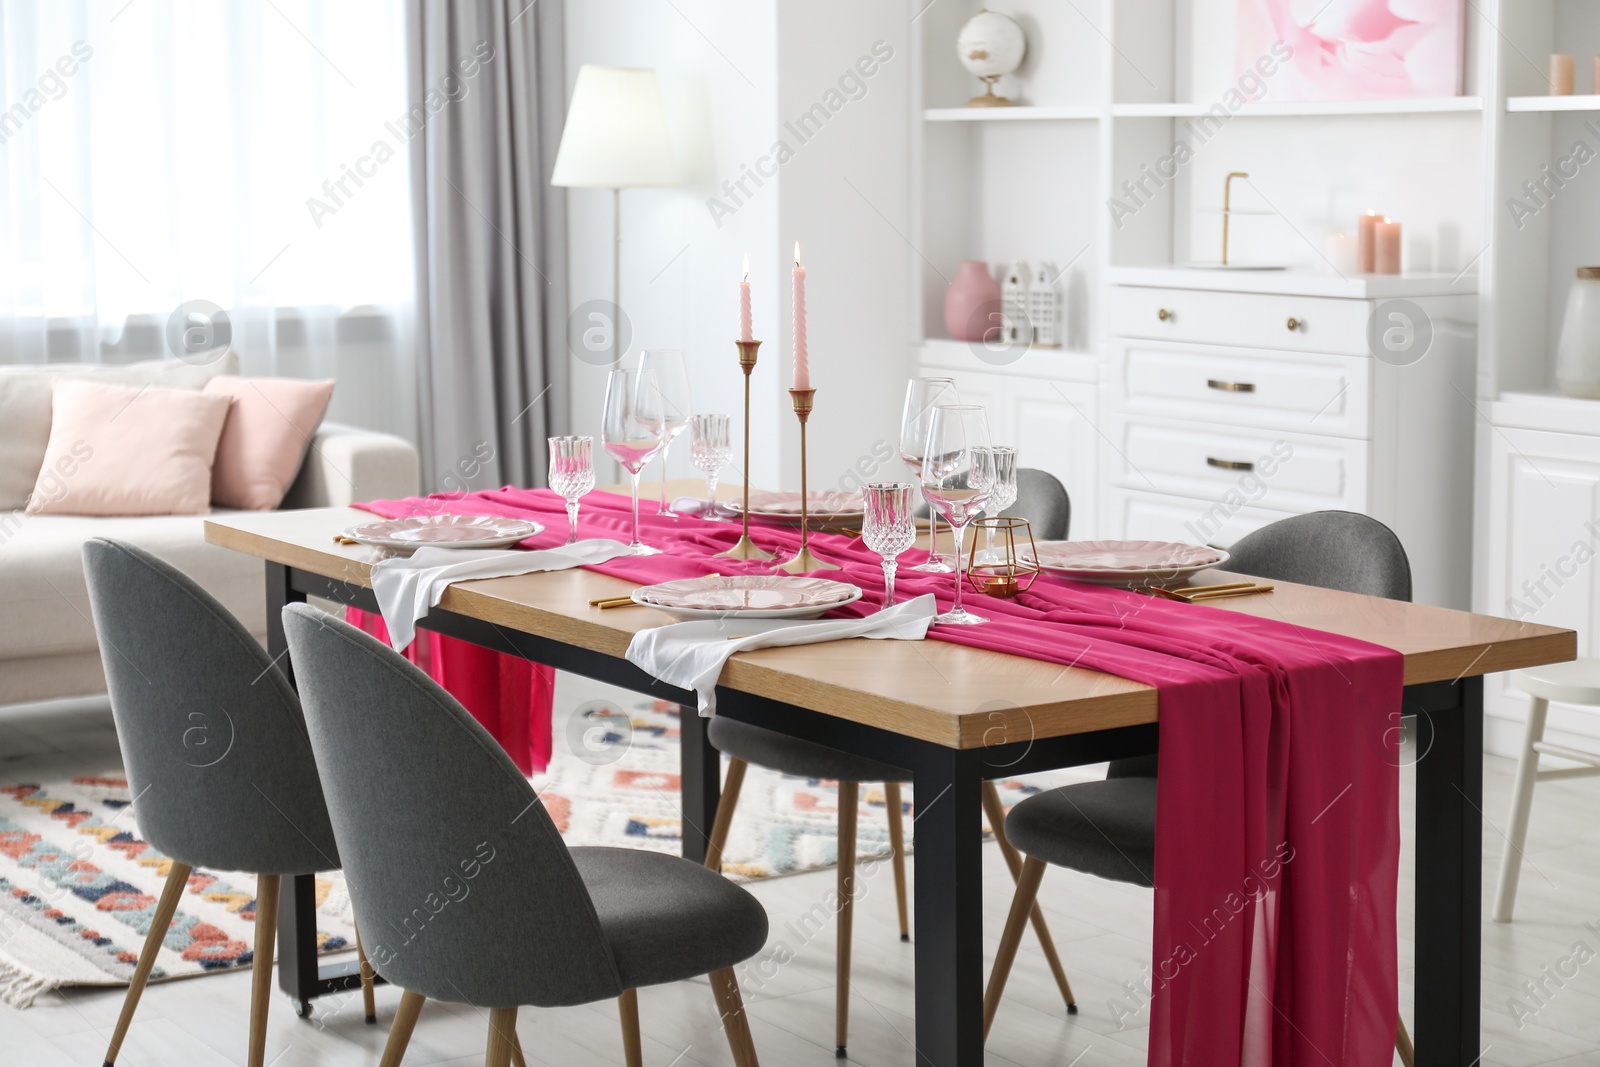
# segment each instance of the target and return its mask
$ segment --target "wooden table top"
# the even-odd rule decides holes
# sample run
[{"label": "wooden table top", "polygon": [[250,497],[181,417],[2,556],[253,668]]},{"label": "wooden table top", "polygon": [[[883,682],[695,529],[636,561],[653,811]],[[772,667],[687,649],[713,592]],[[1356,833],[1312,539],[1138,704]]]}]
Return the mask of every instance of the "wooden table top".
[{"label": "wooden table top", "polygon": [[[1157,721],[1157,700],[1154,688],[1102,673],[936,641],[908,642],[857,640],[740,653],[729,660],[719,680],[724,686],[953,747],[977,748],[1002,727],[1005,736],[1060,736]],[[1343,634],[1395,649],[1404,655],[1406,684],[1445,681],[1568,660],[1576,656],[1576,634],[1570,630],[1275,581],[1273,594],[1215,600],[1213,607],[1288,621],[1306,629]],[[444,593],[441,609],[621,658],[635,632],[673,620],[645,606],[606,610],[589,607],[588,600],[631,591],[632,582],[580,569],[456,583]],[[232,514],[206,523],[207,541],[272,562],[367,587],[374,549],[334,543],[335,533],[374,516],[351,507]]]}]

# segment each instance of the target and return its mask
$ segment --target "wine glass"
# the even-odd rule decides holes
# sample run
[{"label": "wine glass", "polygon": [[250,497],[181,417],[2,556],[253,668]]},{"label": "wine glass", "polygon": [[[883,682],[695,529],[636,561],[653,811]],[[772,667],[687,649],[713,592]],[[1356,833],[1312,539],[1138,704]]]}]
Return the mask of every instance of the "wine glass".
[{"label": "wine glass", "polygon": [[653,374],[648,370],[618,370],[610,371],[606,394],[602,434],[603,447],[632,475],[633,538],[629,547],[634,555],[654,555],[660,550],[643,545],[640,534],[639,499],[640,470],[663,448],[667,436],[665,407]]},{"label": "wine glass", "polygon": [[705,475],[708,495],[704,518],[718,518],[715,498],[717,482],[721,471],[731,462],[732,450],[730,431],[730,416],[723,414],[695,414],[690,419],[692,459],[695,467]]},{"label": "wine glass", "polygon": [[549,461],[548,481],[551,489],[565,500],[569,524],[568,546],[578,540],[577,520],[580,499],[595,488],[596,478],[593,462],[592,437],[566,435],[548,437]]},{"label": "wine glass", "polygon": [[[996,517],[1015,503],[1017,496],[1017,483],[1016,448],[1009,446],[992,446],[987,450],[991,456],[990,462],[994,475],[990,499],[984,510],[987,517]],[[975,559],[977,564],[990,565],[1006,562],[995,550],[995,531],[993,527],[986,529],[985,548]]]},{"label": "wine glass", "polygon": [[935,623],[966,625],[987,622],[984,618],[966,612],[962,606],[964,530],[972,518],[981,513],[990,498],[995,475],[994,462],[985,410],[982,406],[947,404],[934,406],[929,422],[921,478],[922,491],[930,506],[949,522],[954,534],[956,587],[953,608],[935,618]]},{"label": "wine glass", "polygon": [[[899,450],[902,461],[914,478],[920,478],[929,422],[934,407],[939,404],[953,404],[957,402],[954,379],[947,377],[917,377],[909,380],[904,403]],[[953,568],[937,551],[937,515],[930,513],[930,555],[927,561],[914,567],[917,571],[947,573]]]},{"label": "wine glass", "polygon": [[913,484],[901,482],[869,483],[864,490],[864,513],[862,536],[866,546],[881,557],[885,582],[885,609],[895,603],[894,587],[898,556],[915,542],[915,527],[913,507]]},{"label": "wine glass", "polygon": [[666,430],[662,447],[661,492],[658,514],[676,517],[669,504],[667,493],[668,468],[667,460],[672,443],[688,426],[692,409],[689,379],[682,351],[677,349],[652,349],[643,351],[640,362],[640,370],[652,372],[661,397]]}]

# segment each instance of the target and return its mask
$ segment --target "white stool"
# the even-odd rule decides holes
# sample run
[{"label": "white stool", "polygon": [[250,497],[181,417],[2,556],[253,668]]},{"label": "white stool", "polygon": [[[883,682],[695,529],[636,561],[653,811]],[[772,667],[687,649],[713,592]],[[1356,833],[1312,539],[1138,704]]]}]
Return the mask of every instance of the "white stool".
[{"label": "white stool", "polygon": [[[1512,683],[1532,697],[1510,810],[1508,844],[1502,861],[1493,919],[1507,924],[1512,918],[1534,785],[1538,781],[1600,775],[1600,755],[1542,741],[1549,701],[1600,708],[1600,660],[1580,659],[1516,672]],[[1579,763],[1585,766],[1539,771],[1538,765],[1541,752]]]}]

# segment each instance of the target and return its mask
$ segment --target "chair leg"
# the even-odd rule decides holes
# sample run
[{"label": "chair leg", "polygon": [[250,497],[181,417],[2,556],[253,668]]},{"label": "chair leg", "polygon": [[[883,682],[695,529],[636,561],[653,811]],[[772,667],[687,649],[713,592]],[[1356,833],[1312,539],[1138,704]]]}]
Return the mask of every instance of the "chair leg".
[{"label": "chair leg", "polygon": [[104,1059],[105,1067],[113,1067],[128,1029],[180,900],[191,871],[190,866],[172,860],[169,871],[160,896],[134,973],[130,981],[116,1026]]},{"label": "chair leg", "polygon": [[[993,830],[997,843],[1015,881],[1020,877],[1023,865],[1022,856],[1006,837],[1004,829],[1005,812],[996,787],[992,781],[985,781],[982,786],[982,799],[984,810]],[[1030,919],[1044,955],[1055,979],[1069,1014],[1077,1014],[1078,1010],[1073,992],[1048,929],[1042,910],[1035,901],[1031,911]]]},{"label": "chair leg", "polygon": [[421,994],[406,990],[403,994],[390,1030],[379,1067],[398,1067],[404,1055],[421,1009],[426,998]]},{"label": "chair leg", "polygon": [[253,959],[250,1024],[247,1067],[264,1067],[266,1030],[275,954],[280,875],[262,875],[257,876],[254,955]]},{"label": "chair leg", "polygon": [[367,1024],[372,1025],[376,1023],[375,995],[375,971],[365,953],[361,938],[359,924],[353,922],[357,952],[365,1018]]},{"label": "chair leg", "polygon": [[637,996],[636,989],[627,989],[619,996],[618,1001],[626,1067],[642,1067],[643,1062]]},{"label": "chair leg", "polygon": [[526,1067],[526,1062],[520,1041],[520,1037],[517,1031],[513,1030],[511,1036],[512,1041],[511,1054],[511,1058],[513,1067]]},{"label": "chair leg", "polygon": [[1396,1042],[1396,1049],[1401,1059],[1403,1067],[1414,1067],[1414,1048],[1402,1018],[1398,1023]]},{"label": "chair leg", "polygon": [[727,968],[712,973],[708,976],[728,1040],[735,1067],[760,1067],[743,1005],[734,970]]},{"label": "chair leg", "polygon": [[516,1027],[517,1008],[496,1008],[490,1010],[488,1042],[485,1061],[486,1067],[510,1067]]},{"label": "chair leg", "polygon": [[1004,990],[1017,949],[1030,913],[1034,905],[1045,868],[1045,862],[1030,856],[1025,859],[1010,912],[1003,933],[984,998],[984,1034],[986,1038]]},{"label": "chair leg", "polygon": [[838,914],[837,920],[836,1057],[846,1057],[848,1024],[853,905],[856,865],[856,836],[859,800],[859,783],[840,781],[838,795],[839,820],[838,824],[837,875]]},{"label": "chair leg", "polygon": [[1510,923],[1512,919],[1534,787],[1536,783],[1540,755],[1533,745],[1542,739],[1548,710],[1548,700],[1536,697],[1530,703],[1522,751],[1516,776],[1510,813],[1506,847],[1502,859],[1493,918],[1496,923]]},{"label": "chair leg", "polygon": [[902,813],[903,807],[900,783],[890,783],[884,784],[893,870],[901,941],[910,942]]},{"label": "chair leg", "polygon": [[720,871],[723,851],[747,767],[746,762],[730,756],[729,764],[706,852],[705,863],[708,868]]}]

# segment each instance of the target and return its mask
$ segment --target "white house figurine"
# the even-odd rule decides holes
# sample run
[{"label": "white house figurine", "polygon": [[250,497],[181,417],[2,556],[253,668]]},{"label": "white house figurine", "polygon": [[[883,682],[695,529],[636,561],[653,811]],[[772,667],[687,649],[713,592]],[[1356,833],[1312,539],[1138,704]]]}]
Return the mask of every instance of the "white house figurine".
[{"label": "white house figurine", "polygon": [[1031,285],[1026,288],[1027,298],[1028,318],[1032,328],[1032,344],[1059,348],[1062,344],[1065,327],[1062,321],[1062,297],[1057,285],[1059,272],[1052,262],[1044,261],[1034,271]]},{"label": "white house figurine", "polygon": [[1030,344],[1035,334],[1029,321],[1029,269],[1027,263],[1022,261],[1012,261],[1007,267],[1001,287],[1002,297],[1002,341],[1006,344]]}]

